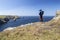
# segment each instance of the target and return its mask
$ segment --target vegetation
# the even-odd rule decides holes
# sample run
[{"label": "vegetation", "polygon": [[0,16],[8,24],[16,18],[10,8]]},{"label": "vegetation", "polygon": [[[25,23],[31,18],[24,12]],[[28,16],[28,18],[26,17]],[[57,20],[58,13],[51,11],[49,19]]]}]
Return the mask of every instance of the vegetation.
[{"label": "vegetation", "polygon": [[0,19],[3,19],[7,17],[8,18],[15,18],[15,19],[20,17],[16,16],[14,16],[8,15],[0,15]]},{"label": "vegetation", "polygon": [[38,22],[31,25],[23,26],[25,27],[20,27],[20,26],[12,30],[8,30],[6,31],[0,32],[0,40],[60,40],[60,18],[57,19],[56,17],[55,19],[53,19],[50,21],[45,23],[43,22]]},{"label": "vegetation", "polygon": [[2,17],[2,19],[6,17],[7,16],[1,15],[0,16],[0,20]]},{"label": "vegetation", "polygon": [[[52,25],[51,27],[51,24],[47,25],[46,23],[42,23],[37,22],[37,23],[32,24],[34,25],[28,25],[25,27],[17,27],[16,29],[8,31],[9,30],[1,32],[0,33],[0,40],[60,40],[60,29],[59,25],[60,27],[60,22],[56,25]],[[54,23],[53,22],[53,24],[54,24]]]}]

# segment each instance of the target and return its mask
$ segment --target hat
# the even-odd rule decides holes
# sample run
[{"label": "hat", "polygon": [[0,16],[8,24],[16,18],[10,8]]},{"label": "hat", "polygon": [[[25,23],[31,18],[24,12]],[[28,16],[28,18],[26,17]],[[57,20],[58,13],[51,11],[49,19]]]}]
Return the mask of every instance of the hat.
[{"label": "hat", "polygon": [[38,10],[41,11],[42,11],[42,9]]}]

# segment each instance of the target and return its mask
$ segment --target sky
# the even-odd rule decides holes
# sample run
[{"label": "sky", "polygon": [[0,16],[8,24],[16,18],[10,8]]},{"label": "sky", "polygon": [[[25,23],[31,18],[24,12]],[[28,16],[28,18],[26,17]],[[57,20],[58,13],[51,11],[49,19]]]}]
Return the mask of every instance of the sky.
[{"label": "sky", "polygon": [[55,16],[56,15],[56,11],[59,10],[60,10],[60,0],[0,0],[0,15],[12,15],[25,16],[39,16],[39,11],[41,8],[44,12],[44,16]]}]

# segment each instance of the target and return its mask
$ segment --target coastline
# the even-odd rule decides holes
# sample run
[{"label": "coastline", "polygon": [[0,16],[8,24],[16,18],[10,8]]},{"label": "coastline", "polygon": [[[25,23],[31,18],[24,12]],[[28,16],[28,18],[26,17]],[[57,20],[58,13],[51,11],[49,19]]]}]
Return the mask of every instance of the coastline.
[{"label": "coastline", "polygon": [[[10,28],[7,28],[7,30],[4,30],[4,31],[0,32],[0,37],[1,39],[5,39],[7,40],[10,39],[10,40],[60,40],[60,16],[55,17],[51,21],[48,22],[35,22],[35,23],[31,23],[31,24],[29,23],[29,24],[22,25],[15,28],[15,27],[14,28],[11,28],[11,27]],[[57,19],[57,20],[56,19]],[[8,30],[9,29],[9,30]]]},{"label": "coastline", "polygon": [[[5,29],[2,31],[13,30],[18,27],[9,27]],[[19,27],[24,27],[35,24],[33,23],[30,23],[26,24],[18,26]]]}]

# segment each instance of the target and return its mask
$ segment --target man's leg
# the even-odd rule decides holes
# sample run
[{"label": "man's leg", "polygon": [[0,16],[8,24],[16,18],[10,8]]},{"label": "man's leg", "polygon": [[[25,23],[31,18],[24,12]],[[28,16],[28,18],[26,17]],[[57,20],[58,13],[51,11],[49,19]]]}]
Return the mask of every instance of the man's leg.
[{"label": "man's leg", "polygon": [[40,19],[42,23],[43,21],[43,16],[40,16]]}]

